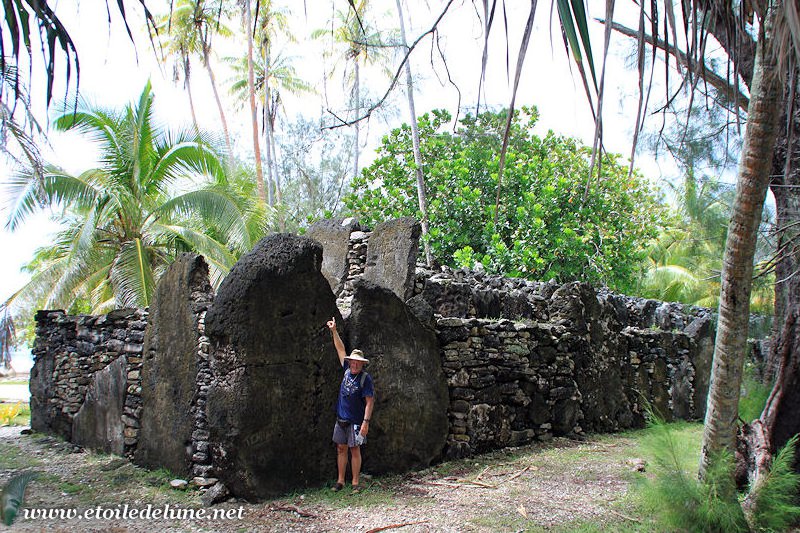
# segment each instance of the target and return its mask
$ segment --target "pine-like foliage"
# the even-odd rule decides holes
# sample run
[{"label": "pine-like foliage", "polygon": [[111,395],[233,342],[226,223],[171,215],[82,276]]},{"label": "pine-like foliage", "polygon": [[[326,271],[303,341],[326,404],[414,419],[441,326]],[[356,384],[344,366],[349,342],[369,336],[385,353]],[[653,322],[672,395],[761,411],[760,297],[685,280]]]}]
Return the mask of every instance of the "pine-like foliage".
[{"label": "pine-like foliage", "polygon": [[800,484],[800,474],[794,472],[792,466],[798,438],[796,434],[779,452],[774,459],[769,472],[757,485],[750,496],[754,503],[751,518],[755,531],[785,531],[800,520],[800,506],[796,505]]},{"label": "pine-like foliage", "polygon": [[697,476],[697,450],[692,448],[697,445],[676,435],[672,428],[659,418],[651,417],[651,435],[644,444],[654,468],[654,477],[645,484],[642,495],[645,505],[652,510],[660,531],[747,532],[749,528],[735,491],[735,487],[732,477],[733,459],[730,454],[722,454],[715,458],[705,480],[699,480]]}]

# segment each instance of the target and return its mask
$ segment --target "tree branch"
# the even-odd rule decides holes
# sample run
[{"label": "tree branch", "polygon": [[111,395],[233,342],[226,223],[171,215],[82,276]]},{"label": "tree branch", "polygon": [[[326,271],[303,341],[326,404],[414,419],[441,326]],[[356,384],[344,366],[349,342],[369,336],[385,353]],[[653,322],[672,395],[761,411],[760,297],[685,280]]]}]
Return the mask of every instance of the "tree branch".
[{"label": "tree branch", "polygon": [[340,123],[324,127],[321,129],[332,129],[349,126],[353,125],[365,119],[369,118],[374,111],[382,106],[395,86],[404,67],[414,49],[426,36],[435,32],[439,24],[455,0],[448,0],[446,6],[431,27],[417,38],[408,48],[391,81],[390,85],[380,100],[369,108],[362,116],[352,120],[344,120],[336,115],[330,108],[325,110],[341,122]]}]

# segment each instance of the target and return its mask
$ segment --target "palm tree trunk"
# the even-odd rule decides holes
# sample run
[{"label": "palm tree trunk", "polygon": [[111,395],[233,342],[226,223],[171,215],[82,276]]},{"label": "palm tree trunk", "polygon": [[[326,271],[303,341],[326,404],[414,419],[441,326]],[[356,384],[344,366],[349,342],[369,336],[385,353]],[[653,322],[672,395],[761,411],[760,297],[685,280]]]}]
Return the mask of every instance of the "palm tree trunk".
[{"label": "palm tree trunk", "polygon": [[700,461],[700,477],[704,477],[714,456],[723,449],[734,453],[738,412],[738,403],[748,330],[749,306],[756,238],[770,177],[772,154],[776,139],[781,97],[768,23],[768,30],[762,29],[758,43],[747,125],[737,181],[737,188],[727,238],[722,270],[719,315]]},{"label": "palm tree trunk", "polygon": [[249,101],[251,113],[251,118],[257,187],[259,196],[263,202],[267,202],[267,195],[265,190],[259,142],[257,112],[255,98],[253,57],[252,13],[251,11],[250,0],[243,0],[243,4],[245,24],[245,30],[247,37],[248,90]]},{"label": "palm tree trunk", "polygon": [[265,101],[263,116],[262,118],[265,130],[265,140],[264,138],[265,148],[266,178],[266,184],[268,200],[268,205],[273,206],[275,202],[273,191],[274,191],[274,183],[272,173],[272,161],[273,157],[271,144],[269,141],[269,136],[268,131],[266,131],[269,120],[269,110],[267,107],[268,105]]},{"label": "palm tree trunk", "polygon": [[200,131],[199,124],[196,116],[196,112],[195,108],[193,95],[189,76],[184,77],[184,84],[187,91],[189,102],[192,121],[194,127],[195,133],[199,135]]},{"label": "palm tree trunk", "polygon": [[224,136],[229,160],[232,160],[233,156],[232,146],[226,118],[218,90],[214,73],[210,63],[210,54],[207,46],[203,46],[203,50],[205,67],[208,73],[217,107]]},{"label": "palm tree trunk", "polygon": [[272,165],[273,163],[273,170],[275,189],[276,203],[282,203],[282,189],[279,170],[277,150],[275,141],[274,126],[276,118],[275,114],[277,110],[273,108],[272,113],[269,118],[268,129],[269,142],[271,143],[273,158]]},{"label": "palm tree trunk", "polygon": [[271,66],[270,61],[269,42],[263,43],[265,56],[263,77],[264,89],[264,97],[263,108],[264,110],[263,123],[267,156],[266,162],[268,187],[269,205],[272,206],[276,203],[275,194],[275,178],[273,170],[274,150],[270,141],[269,130],[269,126],[272,114],[272,103],[271,92],[269,83]]},{"label": "palm tree trunk", "polygon": [[[416,169],[417,190],[418,196],[418,202],[422,218],[421,222],[423,238],[423,243],[427,266],[432,266],[432,256],[430,244],[427,238],[429,231],[429,226],[427,200],[422,160],[420,148],[420,140],[417,121],[413,91],[410,61],[406,60],[405,66],[406,82],[407,85],[406,92],[408,102],[412,134],[412,141],[414,158]],[[399,18],[402,44],[404,49],[408,50],[403,13],[400,0],[396,0],[397,7]]]}]

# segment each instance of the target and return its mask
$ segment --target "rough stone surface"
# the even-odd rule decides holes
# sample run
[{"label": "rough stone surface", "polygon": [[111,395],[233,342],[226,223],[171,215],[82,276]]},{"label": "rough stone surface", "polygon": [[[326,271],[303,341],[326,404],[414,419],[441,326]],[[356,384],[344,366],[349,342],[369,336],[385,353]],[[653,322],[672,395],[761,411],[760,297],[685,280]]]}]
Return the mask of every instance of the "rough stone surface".
[{"label": "rough stone surface", "polygon": [[364,279],[391,290],[404,302],[413,295],[415,266],[419,248],[419,239],[421,232],[421,225],[414,218],[406,217],[382,223],[375,227],[369,239],[369,243],[367,247],[367,262],[364,274]]},{"label": "rough stone surface", "polygon": [[206,490],[201,498],[204,505],[209,506],[219,503],[227,499],[230,493],[227,487],[221,483],[216,483]]},{"label": "rough stone surface", "polygon": [[74,443],[84,447],[122,455],[124,451],[124,425],[122,420],[127,382],[127,362],[125,356],[120,356],[111,364],[94,374],[83,403],[79,411],[74,415],[72,433]]},{"label": "rough stone surface", "polygon": [[324,251],[321,271],[329,283],[335,295],[339,295],[343,289],[349,273],[348,254],[350,250],[350,239],[351,233],[360,229],[358,222],[352,218],[343,219],[327,219],[315,222],[307,229],[306,236],[322,244]]},{"label": "rough stone surface", "polygon": [[388,289],[363,281],[356,284],[350,317],[347,322],[349,347],[363,350],[370,362],[367,368],[376,383],[376,404],[370,428],[369,441],[363,456],[365,471],[378,473],[390,471],[401,472],[427,466],[442,453],[447,437],[447,415],[448,403],[447,386],[443,375],[436,336],[433,330],[425,327],[408,307]]},{"label": "rough stone surface", "polygon": [[135,445],[140,407],[138,379],[136,372],[140,370],[143,332],[146,326],[147,310],[121,309],[102,316],[89,316],[85,315],[69,316],[62,311],[40,311],[35,315],[36,327],[36,338],[32,351],[35,360],[30,379],[31,399],[31,424],[36,431],[55,434],[69,440],[73,439],[73,419],[81,409],[94,375],[122,356],[126,358],[127,388],[125,400],[124,434],[125,454]]},{"label": "rough stone surface", "polygon": [[264,238],[235,265],[220,287],[213,306],[206,315],[206,331],[211,343],[210,369],[213,375],[207,394],[208,433],[215,474],[235,495],[247,498],[260,498],[299,488],[307,484],[318,484],[330,478],[334,459],[330,441],[335,418],[334,407],[341,374],[337,356],[325,323],[331,316],[342,322],[330,286],[321,273],[322,246],[309,238],[280,234]]},{"label": "rough stone surface", "polygon": [[192,308],[192,292],[209,286],[207,265],[201,256],[187,253],[180,256],[161,278],[150,309],[151,319],[144,338],[144,358],[141,374],[142,413],[138,447],[134,456],[137,464],[153,468],[163,467],[178,475],[188,475],[191,461],[192,434],[194,427],[192,408],[197,386],[198,360],[196,349],[199,336],[195,309]]},{"label": "rough stone surface", "polygon": [[[311,239],[282,235],[266,238],[231,271],[212,310],[213,292],[208,284],[180,286],[170,292],[184,307],[178,312],[121,310],[102,316],[67,316],[61,311],[38,312],[31,386],[32,424],[36,430],[74,440],[73,420],[83,407],[95,375],[124,355],[127,384],[122,418],[124,453],[129,456],[145,438],[140,421],[151,408],[142,404],[142,378],[150,371],[142,368],[144,331],[149,319],[176,329],[190,323],[186,345],[187,375],[179,378],[194,387],[176,450],[190,470],[185,477],[220,478],[235,496],[254,499],[329,481],[335,472],[330,436],[335,416],[333,409],[341,373],[325,322],[335,315],[348,348],[363,348],[374,363],[367,368],[376,379],[378,405],[364,455],[367,472],[400,471],[429,464],[431,456],[462,457],[494,449],[591,431],[614,431],[643,425],[644,398],[667,418],[703,418],[714,338],[714,318],[710,310],[618,295],[580,283],[533,282],[462,269],[415,267],[411,298],[398,299],[392,291],[364,282],[372,233],[359,230],[349,233],[346,280],[335,306],[329,284],[321,274],[320,245]],[[422,426],[442,428],[445,435],[418,436]],[[436,375],[444,381],[444,393],[437,393]],[[396,249],[386,246],[389,262]]]}]

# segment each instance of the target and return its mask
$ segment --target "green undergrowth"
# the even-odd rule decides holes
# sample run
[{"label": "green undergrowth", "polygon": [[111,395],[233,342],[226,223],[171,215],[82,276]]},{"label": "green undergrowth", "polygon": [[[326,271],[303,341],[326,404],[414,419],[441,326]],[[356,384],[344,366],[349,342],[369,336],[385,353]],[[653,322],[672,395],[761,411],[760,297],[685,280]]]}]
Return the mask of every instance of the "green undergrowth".
[{"label": "green undergrowth", "polygon": [[648,460],[648,475],[633,486],[631,501],[638,517],[651,517],[653,531],[719,532],[784,531],[800,517],[800,508],[796,506],[800,478],[790,469],[796,440],[790,441],[775,458],[770,472],[757,487],[751,487],[748,493],[737,493],[733,479],[734,459],[730,453],[724,452],[712,457],[703,482],[698,479],[699,454],[702,426],[696,426],[696,431],[654,418],[642,442],[642,449]]},{"label": "green undergrowth", "polygon": [[756,367],[751,363],[747,363],[744,368],[738,409],[740,418],[746,422],[749,422],[759,418],[765,406],[772,389],[772,383],[765,384],[761,382],[756,375]]}]

